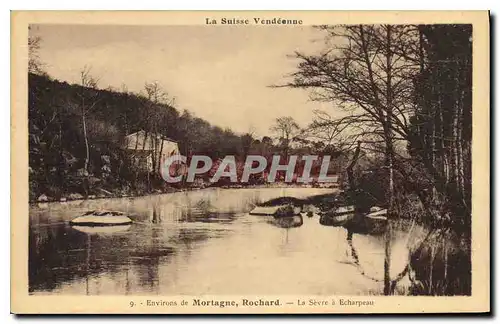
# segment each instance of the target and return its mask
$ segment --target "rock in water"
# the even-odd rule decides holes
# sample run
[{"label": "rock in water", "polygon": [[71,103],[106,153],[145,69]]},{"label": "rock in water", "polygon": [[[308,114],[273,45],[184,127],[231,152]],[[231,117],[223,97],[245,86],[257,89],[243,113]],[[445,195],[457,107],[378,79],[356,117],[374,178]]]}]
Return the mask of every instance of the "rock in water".
[{"label": "rock in water", "polygon": [[288,205],[278,209],[274,215],[274,217],[278,217],[276,218],[283,217],[290,217],[295,215],[295,212],[293,206],[289,205]]},{"label": "rock in water", "polygon": [[68,195],[68,198],[71,200],[76,200],[85,198],[80,194],[76,193],[72,193]]},{"label": "rock in water", "polygon": [[39,196],[37,200],[39,202],[47,202],[49,200],[48,196],[47,196],[44,194],[43,194]]}]

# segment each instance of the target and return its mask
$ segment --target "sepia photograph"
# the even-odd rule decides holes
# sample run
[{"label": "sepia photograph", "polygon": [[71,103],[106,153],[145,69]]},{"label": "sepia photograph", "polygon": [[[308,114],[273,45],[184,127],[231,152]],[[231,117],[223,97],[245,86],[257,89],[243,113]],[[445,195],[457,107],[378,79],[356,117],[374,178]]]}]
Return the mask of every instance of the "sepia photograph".
[{"label": "sepia photograph", "polygon": [[[131,21],[114,13],[112,24],[87,13],[88,20],[73,22],[61,12],[62,21],[18,13],[23,32],[15,36],[26,57],[19,61],[20,101],[13,101],[13,155],[20,153],[18,168],[27,182],[18,182],[16,222],[20,253],[12,269],[19,269],[23,284],[13,289],[26,301],[16,307],[22,312],[31,304],[59,300],[67,304],[48,306],[53,312],[87,312],[69,300],[90,296],[100,303],[116,297],[125,312],[199,313],[405,312],[489,310],[489,184],[489,157],[488,12],[471,12],[448,19],[404,19],[384,13],[393,19],[325,19],[294,12],[200,12],[159,24],[157,18]],[[406,309],[382,309],[392,304],[385,296],[397,296]],[[412,298],[424,296],[436,298],[425,302],[451,306],[419,306]],[[93,304],[96,312],[112,312]],[[476,54],[483,65],[476,68]],[[481,270],[484,277],[472,281]],[[37,313],[44,307],[32,305]]]}]

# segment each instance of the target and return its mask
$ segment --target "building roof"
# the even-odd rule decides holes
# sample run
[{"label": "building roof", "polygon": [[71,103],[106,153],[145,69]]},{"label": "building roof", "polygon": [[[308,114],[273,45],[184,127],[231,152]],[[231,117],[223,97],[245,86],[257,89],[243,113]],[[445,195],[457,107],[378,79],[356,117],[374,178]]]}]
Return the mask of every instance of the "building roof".
[{"label": "building roof", "polygon": [[[154,135],[158,138],[164,140],[170,141],[171,142],[178,143],[177,141],[162,135],[157,133],[154,133]],[[146,133],[144,130],[140,130],[140,131],[132,133],[129,134],[124,137],[128,137],[137,136],[137,134],[138,134],[142,135]],[[148,136],[151,136],[153,133],[148,133]]]}]

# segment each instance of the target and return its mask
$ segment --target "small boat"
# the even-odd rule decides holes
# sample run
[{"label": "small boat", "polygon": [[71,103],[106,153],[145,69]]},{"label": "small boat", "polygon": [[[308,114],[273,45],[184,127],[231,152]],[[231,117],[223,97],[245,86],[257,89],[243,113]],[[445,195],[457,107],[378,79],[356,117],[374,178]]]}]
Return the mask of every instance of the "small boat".
[{"label": "small boat", "polygon": [[269,216],[274,215],[276,212],[281,206],[258,206],[253,209],[253,210],[249,212],[250,215]]},{"label": "small boat", "polygon": [[355,211],[355,206],[351,206],[353,205],[349,206],[342,206],[336,209],[334,213],[335,216],[341,216],[349,214],[353,214]]},{"label": "small boat", "polygon": [[380,209],[380,210],[366,214],[364,218],[366,228],[367,228],[369,233],[374,234],[381,233],[385,231],[388,220],[387,215],[387,209]]},{"label": "small boat", "polygon": [[82,232],[88,234],[94,234],[101,235],[112,234],[121,232],[125,232],[130,229],[132,225],[128,224],[130,225],[126,225],[104,226],[84,226],[76,225],[72,226],[72,228],[80,232]]},{"label": "small boat", "polygon": [[383,209],[379,207],[372,207],[369,211],[376,210],[368,213],[360,213],[355,216],[352,220],[343,225],[346,229],[355,233],[362,234],[372,234],[372,235],[384,233],[386,229],[387,221],[388,223],[387,214],[387,209]]},{"label": "small boat", "polygon": [[367,218],[371,220],[378,221],[387,221],[387,214],[388,210],[386,209],[379,209],[379,210],[372,212],[372,211],[364,216]]},{"label": "small boat", "polygon": [[345,226],[354,219],[355,215],[355,206],[341,206],[332,212],[328,212],[322,215],[320,219],[320,224],[327,226]]},{"label": "small boat", "polygon": [[370,213],[378,212],[384,210],[384,208],[376,206],[372,206],[370,209]]},{"label": "small boat", "polygon": [[127,225],[133,223],[132,219],[125,215],[124,213],[115,211],[90,211],[80,216],[76,217],[70,221],[70,225],[87,226],[110,226]]}]

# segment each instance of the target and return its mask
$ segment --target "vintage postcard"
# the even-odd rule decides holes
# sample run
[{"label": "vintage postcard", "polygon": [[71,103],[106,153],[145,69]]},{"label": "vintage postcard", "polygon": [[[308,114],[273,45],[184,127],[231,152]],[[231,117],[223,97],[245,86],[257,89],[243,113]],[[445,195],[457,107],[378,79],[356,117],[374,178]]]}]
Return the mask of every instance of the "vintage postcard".
[{"label": "vintage postcard", "polygon": [[489,75],[489,13],[485,11],[415,12],[280,11],[216,12],[122,12],[12,11],[12,208],[11,311],[17,314],[101,313],[112,314],[218,314],[480,313],[490,312]]}]

